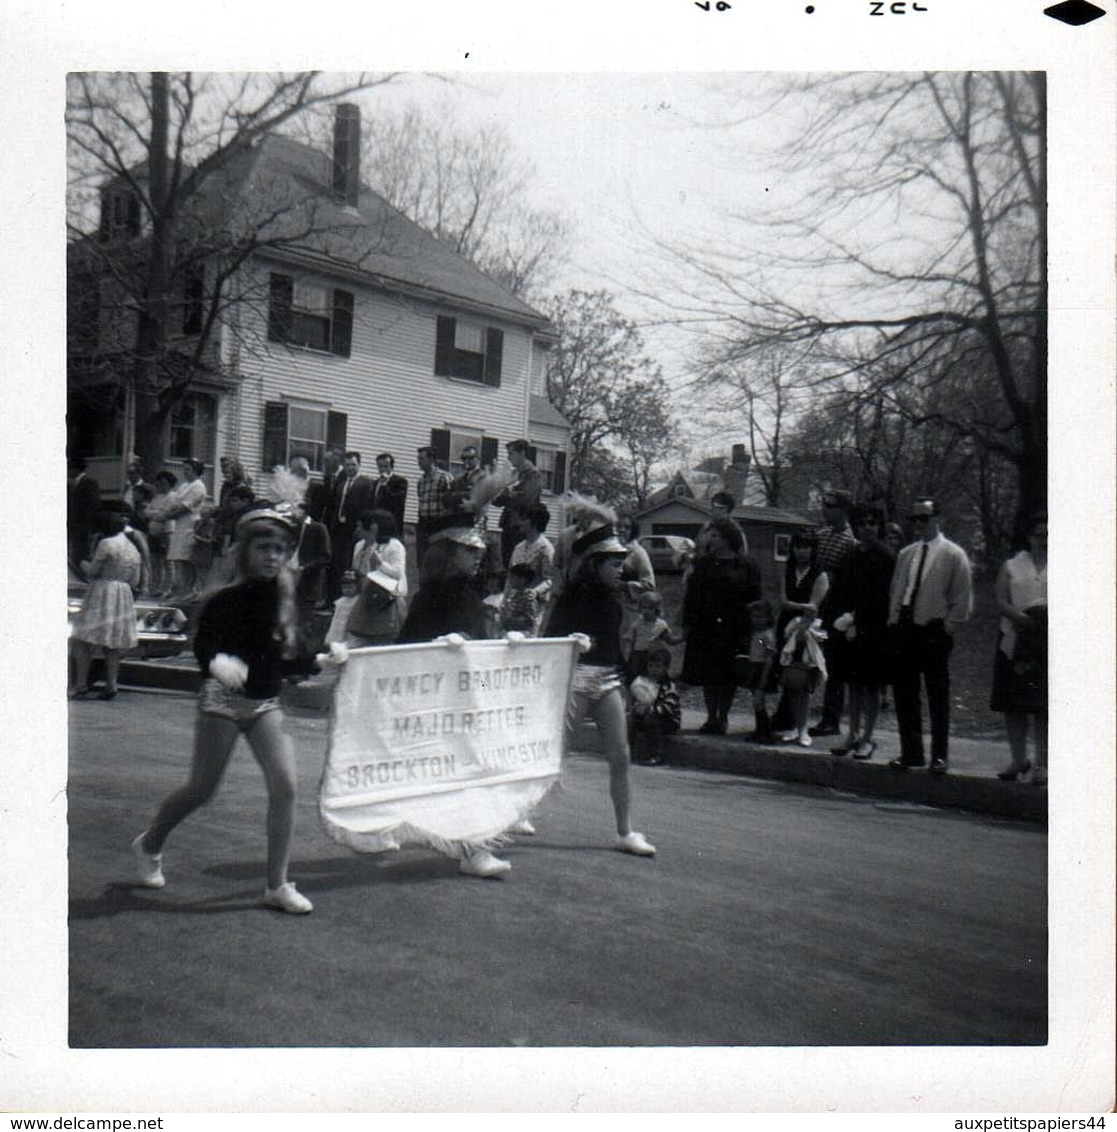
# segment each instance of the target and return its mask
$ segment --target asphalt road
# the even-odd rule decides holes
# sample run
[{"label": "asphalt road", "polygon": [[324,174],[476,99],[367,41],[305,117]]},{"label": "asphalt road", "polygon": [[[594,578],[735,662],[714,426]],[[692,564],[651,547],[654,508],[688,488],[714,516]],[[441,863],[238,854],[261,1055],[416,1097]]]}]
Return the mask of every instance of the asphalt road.
[{"label": "asphalt road", "polygon": [[70,1045],[75,1047],[246,1046],[595,1046],[1041,1044],[1047,1034],[1046,833],[1034,825],[841,794],[823,789],[677,768],[633,768],[635,822],[659,847],[654,861],[614,853],[604,764],[583,751],[569,755],[563,782],[540,806],[536,838],[519,838],[507,853],[514,871],[498,882],[460,877],[454,863],[426,849],[363,857],[332,843],[318,823],[314,794],[325,748],[324,720],[289,718],[300,756],[299,822],[292,876],[316,905],[311,916],[289,917],[257,906],[264,879],[264,791],[248,748],[239,748],[218,798],[176,830],[164,853],[168,886],[159,892],[132,887],[128,843],[186,771],[194,703],[189,695],[132,692],[110,703],[75,701],[70,716]]}]

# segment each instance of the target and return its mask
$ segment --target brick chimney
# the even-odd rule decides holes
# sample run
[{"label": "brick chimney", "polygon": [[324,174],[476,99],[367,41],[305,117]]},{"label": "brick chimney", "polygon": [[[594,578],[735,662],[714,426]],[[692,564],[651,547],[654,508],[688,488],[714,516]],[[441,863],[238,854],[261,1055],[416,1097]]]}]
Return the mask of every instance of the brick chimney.
[{"label": "brick chimney", "polygon": [[342,103],[336,107],[334,129],[333,162],[333,192],[340,202],[355,208],[358,204],[360,180],[360,152],[361,136],[359,107],[350,103]]},{"label": "brick chimney", "polygon": [[730,460],[723,472],[724,490],[733,496],[739,506],[744,500],[750,460],[745,444],[733,444]]}]

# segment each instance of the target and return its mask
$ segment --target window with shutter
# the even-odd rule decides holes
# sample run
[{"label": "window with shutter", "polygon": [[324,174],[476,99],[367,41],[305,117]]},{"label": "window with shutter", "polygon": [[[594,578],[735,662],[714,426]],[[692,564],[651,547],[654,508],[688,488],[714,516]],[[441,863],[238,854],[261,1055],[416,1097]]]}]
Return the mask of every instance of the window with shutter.
[{"label": "window with shutter", "polygon": [[272,272],[269,278],[269,302],[268,335],[270,340],[284,343],[290,341],[291,329],[291,312],[294,280],[291,276]]},{"label": "window with shutter", "polygon": [[495,467],[499,458],[499,440],[494,437],[482,436],[480,446],[480,461],[483,467],[487,469],[491,469]]},{"label": "window with shutter", "polygon": [[268,334],[270,340],[304,348],[325,351],[346,357],[351,355],[354,308],[354,295],[346,290],[330,288],[318,281],[273,271],[270,275],[269,296]]},{"label": "window with shutter", "polygon": [[201,332],[203,323],[204,283],[204,267],[198,263],[187,268],[183,281],[183,320],[182,329],[184,334],[196,334]]},{"label": "window with shutter", "polygon": [[437,376],[456,378],[494,386],[501,385],[503,345],[503,331],[498,328],[477,325],[449,316],[439,315],[436,322],[436,334],[434,371]]},{"label": "window with shutter", "polygon": [[346,357],[350,356],[353,323],[354,299],[352,293],[336,288],[333,292],[333,319],[331,329],[331,352]]},{"label": "window with shutter", "polygon": [[439,467],[445,470],[449,466],[451,454],[451,434],[449,429],[432,429],[430,435],[430,445],[433,451],[435,463]]},{"label": "window with shutter", "polygon": [[262,467],[268,473],[273,468],[287,463],[288,416],[288,406],[282,402],[266,402],[264,416],[262,458]]},{"label": "window with shutter", "polygon": [[565,491],[566,487],[565,481],[566,477],[566,461],[567,459],[565,451],[557,451],[555,454],[552,491],[556,494],[560,494]]},{"label": "window with shutter", "polygon": [[267,473],[277,466],[288,465],[295,456],[305,457],[312,472],[323,471],[325,450],[330,447],[346,448],[347,414],[304,403],[267,402],[264,409],[262,467]]}]

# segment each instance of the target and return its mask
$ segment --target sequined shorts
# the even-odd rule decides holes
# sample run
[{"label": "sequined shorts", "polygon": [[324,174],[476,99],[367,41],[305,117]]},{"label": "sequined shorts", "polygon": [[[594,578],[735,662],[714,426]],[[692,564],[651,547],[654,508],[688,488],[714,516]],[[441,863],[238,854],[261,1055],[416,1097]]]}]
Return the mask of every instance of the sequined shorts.
[{"label": "sequined shorts", "polygon": [[277,697],[271,697],[263,699],[251,698],[230,690],[214,678],[208,678],[204,681],[199,697],[199,711],[203,714],[230,720],[238,724],[242,729],[246,729],[259,717],[268,712],[280,709],[281,705]]},{"label": "sequined shorts", "polygon": [[621,689],[623,685],[621,674],[616,667],[610,666],[576,664],[571,693],[585,697],[590,703],[596,703],[602,700],[612,691]]}]

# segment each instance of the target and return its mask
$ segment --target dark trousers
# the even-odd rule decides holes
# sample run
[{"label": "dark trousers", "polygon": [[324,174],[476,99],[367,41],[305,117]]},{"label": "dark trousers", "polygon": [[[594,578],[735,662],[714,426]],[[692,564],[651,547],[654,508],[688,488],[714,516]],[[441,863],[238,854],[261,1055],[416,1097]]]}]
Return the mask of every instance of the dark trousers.
[{"label": "dark trousers", "polygon": [[355,526],[348,522],[336,521],[330,530],[332,560],[329,577],[328,598],[330,602],[334,601],[341,593],[341,576],[352,568]]},{"label": "dark trousers", "polygon": [[950,710],[950,686],[948,662],[953,646],[953,640],[941,621],[922,626],[911,623],[894,627],[892,641],[894,699],[901,746],[901,761],[920,765],[924,760],[922,725],[921,679],[926,692],[931,738],[931,758],[945,761],[948,757]]}]

